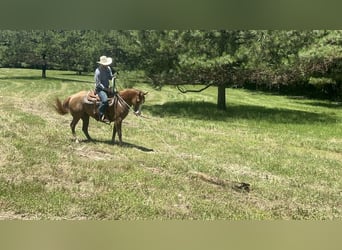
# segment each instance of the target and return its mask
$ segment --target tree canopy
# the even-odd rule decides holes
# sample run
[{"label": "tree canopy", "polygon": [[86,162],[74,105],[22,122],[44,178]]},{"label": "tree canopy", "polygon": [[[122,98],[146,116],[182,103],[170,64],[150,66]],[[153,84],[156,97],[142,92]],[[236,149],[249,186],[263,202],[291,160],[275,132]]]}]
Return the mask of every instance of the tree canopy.
[{"label": "tree canopy", "polygon": [[167,83],[176,85],[187,84],[210,85],[218,87],[218,107],[225,109],[225,99],[220,100],[225,94],[225,88],[233,86],[266,89],[278,89],[291,86],[298,86],[306,88],[311,82],[327,83],[333,86],[333,98],[341,98],[342,62],[342,31],[336,30],[310,30],[306,31],[290,30],[103,30],[99,31],[89,30],[40,30],[24,31],[0,30],[0,67],[18,67],[41,68],[45,59],[48,69],[72,70],[80,74],[84,72],[92,72],[96,66],[96,62],[101,55],[114,56],[114,66],[121,69],[134,70],[143,70],[146,76],[154,86],[160,87]]}]

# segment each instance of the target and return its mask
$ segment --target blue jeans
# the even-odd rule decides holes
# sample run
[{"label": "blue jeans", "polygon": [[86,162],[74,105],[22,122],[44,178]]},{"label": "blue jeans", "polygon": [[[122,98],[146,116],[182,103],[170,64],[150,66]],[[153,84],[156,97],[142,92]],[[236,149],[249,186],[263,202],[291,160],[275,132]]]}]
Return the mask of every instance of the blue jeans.
[{"label": "blue jeans", "polygon": [[97,91],[97,93],[99,96],[101,101],[98,111],[99,111],[99,115],[100,117],[105,113],[106,109],[108,106],[108,96],[106,92],[102,90],[98,90],[100,91]]}]

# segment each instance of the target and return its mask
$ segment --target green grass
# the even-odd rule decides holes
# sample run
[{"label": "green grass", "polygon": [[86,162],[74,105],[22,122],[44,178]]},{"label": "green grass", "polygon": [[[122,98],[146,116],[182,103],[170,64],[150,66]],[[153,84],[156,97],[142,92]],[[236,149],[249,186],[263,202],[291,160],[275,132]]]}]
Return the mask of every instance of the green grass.
[{"label": "green grass", "polygon": [[[95,142],[86,142],[79,123],[75,131],[82,142],[78,143],[73,142],[69,124],[72,116],[59,116],[52,107],[55,97],[63,99],[80,90],[90,90],[93,86],[93,75],[79,76],[71,72],[47,71],[48,79],[40,79],[41,71],[22,69],[0,69],[0,218],[11,219],[121,219],[129,220],[144,219],[198,219],[202,220],[225,219],[313,219],[322,220],[342,218],[342,107],[340,103],[274,95],[237,89],[227,89],[227,112],[216,110],[216,88],[210,88],[200,93],[182,94],[175,88],[167,86],[160,91],[154,89],[137,78],[135,87],[149,92],[143,110],[144,118],[138,118],[130,114],[123,123],[123,147],[109,144],[113,127],[91,120],[89,131]],[[227,182],[245,182],[251,184],[251,191],[247,193],[236,192],[232,188],[214,184],[199,178],[198,173]],[[131,86],[137,76],[129,72],[122,72],[118,81],[119,86]]]}]

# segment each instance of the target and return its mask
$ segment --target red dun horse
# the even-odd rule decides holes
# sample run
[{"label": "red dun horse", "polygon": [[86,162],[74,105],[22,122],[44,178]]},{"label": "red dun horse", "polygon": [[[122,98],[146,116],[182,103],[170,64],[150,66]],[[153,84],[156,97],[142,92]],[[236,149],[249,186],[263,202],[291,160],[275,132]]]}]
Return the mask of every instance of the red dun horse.
[{"label": "red dun horse", "polygon": [[[119,140],[119,144],[122,145],[122,122],[128,114],[131,107],[136,115],[140,115],[142,105],[145,101],[145,96],[148,92],[143,92],[139,90],[133,89],[126,89],[119,92],[120,93],[110,101],[105,114],[110,121],[114,123],[112,138],[112,143],[116,142],[115,141],[115,136],[118,132]],[[89,92],[85,91],[82,91],[70,96],[63,101],[63,104],[57,97],[55,108],[59,114],[64,115],[70,112],[73,118],[70,124],[71,130],[74,137],[76,141],[78,141],[76,137],[75,128],[81,118],[83,123],[82,129],[84,133],[88,140],[92,140],[88,132],[89,121],[89,117],[93,117],[94,119],[98,120],[98,107],[95,103],[88,100],[88,96]]]}]

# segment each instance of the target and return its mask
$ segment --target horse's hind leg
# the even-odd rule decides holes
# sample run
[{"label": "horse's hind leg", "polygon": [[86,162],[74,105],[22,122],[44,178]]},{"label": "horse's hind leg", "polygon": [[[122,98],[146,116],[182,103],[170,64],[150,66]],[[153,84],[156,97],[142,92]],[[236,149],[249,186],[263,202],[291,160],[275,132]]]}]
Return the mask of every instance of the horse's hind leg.
[{"label": "horse's hind leg", "polygon": [[78,142],[78,140],[76,136],[75,128],[77,124],[80,119],[81,118],[77,116],[73,116],[73,118],[70,124],[71,130],[73,135],[76,142]]},{"label": "horse's hind leg", "polygon": [[82,118],[83,126],[82,125],[82,130],[87,138],[88,140],[92,140],[92,139],[89,134],[88,132],[89,120],[89,116],[88,114],[84,114]]}]

